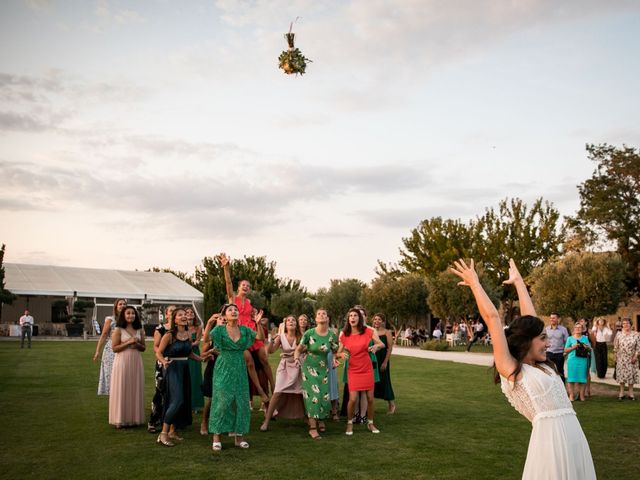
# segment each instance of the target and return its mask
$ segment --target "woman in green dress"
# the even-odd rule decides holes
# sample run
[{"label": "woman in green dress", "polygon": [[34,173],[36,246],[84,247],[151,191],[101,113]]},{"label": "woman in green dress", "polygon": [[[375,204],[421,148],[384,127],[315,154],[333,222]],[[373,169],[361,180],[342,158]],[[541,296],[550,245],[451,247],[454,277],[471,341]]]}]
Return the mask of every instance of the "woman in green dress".
[{"label": "woman in green dress", "polygon": [[306,331],[302,337],[294,353],[295,361],[300,364],[300,355],[306,351],[306,356],[302,363],[302,390],[305,407],[309,421],[309,435],[314,439],[322,438],[318,431],[322,432],[326,429],[323,420],[329,416],[331,411],[331,403],[329,393],[328,351],[337,352],[338,346],[338,336],[329,329],[327,310],[319,309],[316,313],[316,327]]},{"label": "woman in green dress", "polygon": [[[204,404],[204,398],[201,391],[200,386],[202,382],[202,368],[201,363],[190,359],[188,363],[189,367],[191,383],[191,407],[192,411],[196,412],[203,408]],[[202,336],[202,325],[193,308],[191,307],[185,307],[186,313],[189,323],[189,331],[191,335],[192,347],[192,352],[199,356],[200,352],[199,344]]]},{"label": "woman in green dress", "polygon": [[[226,320],[226,325],[215,327],[210,334],[213,347],[219,354],[215,365],[213,377],[213,388],[209,424],[209,430],[213,435],[212,449],[219,452],[222,448],[219,436],[223,433],[235,433],[235,445],[240,448],[249,448],[249,444],[243,440],[243,435],[248,433],[250,422],[249,389],[246,363],[244,359],[244,351],[254,344],[255,339],[264,340],[263,330],[259,328],[257,332],[245,326],[238,325],[239,310],[235,304],[227,304],[221,309],[221,314]],[[261,311],[256,318],[256,324],[262,316]]]},{"label": "woman in green dress", "polygon": [[393,338],[390,331],[386,329],[386,321],[382,313],[376,313],[372,319],[372,325],[381,340],[386,346],[375,352],[379,369],[379,381],[375,382],[374,397],[388,401],[388,414],[394,414],[396,409],[395,398],[391,382],[390,373],[390,359],[393,346]]}]

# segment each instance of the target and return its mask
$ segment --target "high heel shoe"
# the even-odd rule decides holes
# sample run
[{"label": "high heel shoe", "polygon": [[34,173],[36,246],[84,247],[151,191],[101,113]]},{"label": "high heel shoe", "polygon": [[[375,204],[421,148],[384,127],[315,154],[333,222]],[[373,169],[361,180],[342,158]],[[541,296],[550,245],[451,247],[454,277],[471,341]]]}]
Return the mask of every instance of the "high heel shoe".
[{"label": "high heel shoe", "polygon": [[378,434],[380,433],[380,430],[379,430],[375,427],[374,422],[373,420],[368,420],[367,425],[367,427],[371,433]]},{"label": "high heel shoe", "polygon": [[[168,447],[172,447],[176,445],[168,439],[168,434],[166,433],[160,433],[158,437],[157,438],[157,443]],[[162,438],[164,434],[165,438]]]},{"label": "high heel shoe", "polygon": [[349,430],[345,431],[345,435],[350,436],[354,435],[353,434],[353,422],[354,421],[350,420],[348,421],[347,422],[347,429],[351,428],[351,430]]}]

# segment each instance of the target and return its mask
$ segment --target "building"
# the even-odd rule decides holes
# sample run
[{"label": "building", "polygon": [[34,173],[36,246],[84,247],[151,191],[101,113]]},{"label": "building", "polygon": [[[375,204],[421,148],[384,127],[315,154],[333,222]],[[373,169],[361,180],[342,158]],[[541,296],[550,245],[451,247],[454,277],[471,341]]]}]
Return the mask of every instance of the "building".
[{"label": "building", "polygon": [[[159,323],[162,319],[163,306],[171,304],[193,306],[198,316],[202,319],[203,294],[171,273],[82,268],[58,266],[5,263],[5,288],[19,297],[10,305],[2,305],[2,324],[0,328],[0,335],[18,334],[15,325],[25,309],[29,309],[38,327],[34,334],[47,335],[66,335],[70,333],[72,324],[67,321],[71,315],[75,315],[82,330],[90,334],[95,334],[102,324],[105,317],[112,314],[114,300],[121,298],[138,307],[146,324],[151,326]],[[84,307],[84,312],[77,310],[80,305]]]}]

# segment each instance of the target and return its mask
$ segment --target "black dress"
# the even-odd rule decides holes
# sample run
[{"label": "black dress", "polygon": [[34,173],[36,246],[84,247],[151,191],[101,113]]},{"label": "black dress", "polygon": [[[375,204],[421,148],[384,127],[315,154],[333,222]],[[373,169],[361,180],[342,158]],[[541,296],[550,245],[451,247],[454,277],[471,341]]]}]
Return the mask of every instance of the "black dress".
[{"label": "black dress", "polygon": [[191,390],[189,365],[186,359],[192,350],[192,344],[189,338],[183,341],[176,340],[167,346],[163,354],[166,357],[172,359],[167,368],[165,374],[165,382],[166,388],[164,400],[163,422],[169,424],[174,424],[178,429],[192,424],[191,404]]}]

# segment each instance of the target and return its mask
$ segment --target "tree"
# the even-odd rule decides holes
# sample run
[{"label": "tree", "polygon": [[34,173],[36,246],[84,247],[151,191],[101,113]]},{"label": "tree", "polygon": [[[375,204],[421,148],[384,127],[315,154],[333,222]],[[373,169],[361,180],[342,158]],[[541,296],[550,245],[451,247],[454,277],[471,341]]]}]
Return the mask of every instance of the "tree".
[{"label": "tree", "polygon": [[589,143],[586,147],[589,159],[597,163],[591,178],[579,185],[580,207],[575,217],[566,219],[569,225],[586,239],[587,246],[595,244],[594,238],[604,237],[615,244],[618,253],[627,265],[625,282],[630,291],[638,291],[640,284],[639,280],[640,268],[640,152],[635,148],[624,146],[620,149],[607,144],[595,145]]},{"label": "tree", "polygon": [[[466,319],[468,315],[478,316],[479,313],[476,302],[469,288],[458,286],[459,278],[454,274],[447,270],[434,277],[427,280],[428,296],[427,302],[431,310],[437,317],[454,321]],[[500,290],[487,274],[480,264],[475,266],[481,283],[487,294],[496,307],[500,299]]]},{"label": "tree", "polygon": [[315,300],[306,295],[302,291],[296,290],[291,291],[283,291],[273,296],[271,302],[271,313],[280,319],[281,319],[288,315],[292,314],[297,316],[305,313],[311,320],[314,316],[315,304]]},{"label": "tree", "polygon": [[[410,236],[402,239],[404,249],[400,249],[401,260],[400,265],[406,272],[419,274],[425,277],[432,277],[447,269],[455,259],[470,257],[474,248],[474,233],[475,225],[473,221],[468,224],[463,223],[459,220],[443,219],[439,216],[421,222],[418,227],[412,230]],[[383,264],[378,263],[381,269]]]},{"label": "tree", "polygon": [[608,253],[586,253],[572,253],[554,262],[550,262],[534,270],[528,279],[532,286],[532,296],[538,313],[545,314],[557,312],[575,319],[584,317],[588,318],[615,313],[626,291],[624,282],[625,265],[618,254]]},{"label": "tree", "polygon": [[366,285],[361,281],[357,279],[331,279],[329,289],[319,289],[317,293],[317,307],[326,309],[330,317],[333,324],[340,326],[343,324],[347,311],[355,305],[360,304],[363,291]]},{"label": "tree", "polygon": [[407,274],[399,277],[391,275],[380,276],[372,282],[371,286],[364,289],[362,296],[362,302],[369,312],[371,316],[375,313],[383,313],[386,317],[389,325],[398,328],[400,324],[409,319],[413,320],[413,325],[417,324],[418,319],[426,317],[429,312],[427,304],[427,287],[424,277],[417,274]]},{"label": "tree", "polygon": [[[533,269],[559,256],[565,237],[564,228],[559,224],[560,214],[550,203],[538,198],[530,208],[519,198],[501,200],[497,211],[492,208],[487,209],[482,217],[478,218],[476,223],[478,235],[481,241],[475,242],[474,257],[482,260],[486,274],[490,276],[493,284],[500,285],[504,279],[509,259],[514,259],[523,277],[529,275]],[[515,289],[501,289],[501,300],[507,314],[507,324],[511,321],[514,312],[513,303],[516,298]]]},{"label": "tree", "polygon": [[5,304],[11,305],[18,296],[15,295],[5,288],[5,271],[3,263],[5,251],[5,244],[2,244],[0,251],[0,323],[2,319],[2,305]]}]

